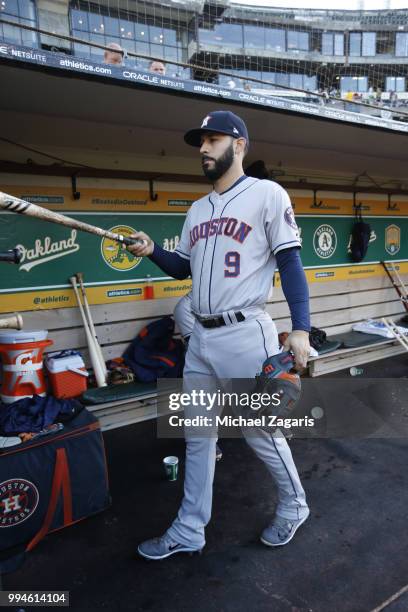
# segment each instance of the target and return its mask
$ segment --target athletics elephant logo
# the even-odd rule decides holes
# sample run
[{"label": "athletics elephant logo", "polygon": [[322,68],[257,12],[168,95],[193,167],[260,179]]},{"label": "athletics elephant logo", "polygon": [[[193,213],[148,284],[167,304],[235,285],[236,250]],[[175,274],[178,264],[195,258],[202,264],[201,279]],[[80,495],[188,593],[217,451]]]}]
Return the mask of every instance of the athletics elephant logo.
[{"label": "athletics elephant logo", "polygon": [[331,257],[334,253],[336,249],[337,245],[337,237],[334,229],[328,224],[324,224],[319,226],[316,230],[313,237],[313,243],[314,249],[316,253],[320,258],[325,259]]},{"label": "athletics elephant logo", "polygon": [[[125,245],[109,238],[103,238],[101,242],[101,250],[102,256],[106,264],[111,268],[117,271],[127,271],[131,270],[139,265],[142,258],[135,256],[126,249]],[[129,226],[119,225],[109,229],[110,232],[126,236],[135,233],[135,229]]]}]

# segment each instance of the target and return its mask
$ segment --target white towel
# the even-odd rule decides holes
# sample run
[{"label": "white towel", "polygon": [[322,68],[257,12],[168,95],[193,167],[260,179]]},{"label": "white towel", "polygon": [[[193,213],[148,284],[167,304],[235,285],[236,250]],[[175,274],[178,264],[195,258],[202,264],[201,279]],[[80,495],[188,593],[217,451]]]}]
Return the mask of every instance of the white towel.
[{"label": "white towel", "polygon": [[[380,321],[376,321],[372,319],[367,320],[356,324],[352,327],[353,330],[370,334],[377,335],[387,338],[394,338],[394,336],[390,330]],[[408,334],[408,329],[400,326],[396,326],[401,334]]]}]

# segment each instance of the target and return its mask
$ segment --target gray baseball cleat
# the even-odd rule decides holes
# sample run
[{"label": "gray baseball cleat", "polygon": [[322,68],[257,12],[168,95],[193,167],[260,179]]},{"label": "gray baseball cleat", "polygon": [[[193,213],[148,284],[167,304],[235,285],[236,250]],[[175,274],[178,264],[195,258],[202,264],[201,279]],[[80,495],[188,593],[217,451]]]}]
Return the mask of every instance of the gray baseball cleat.
[{"label": "gray baseball cleat", "polygon": [[287,544],[293,537],[300,526],[306,521],[310,513],[309,511],[302,519],[286,519],[282,517],[276,516],[273,521],[262,533],[260,538],[262,543],[268,546],[281,546]]},{"label": "gray baseball cleat", "polygon": [[138,551],[140,555],[148,559],[155,560],[159,560],[164,559],[176,553],[183,552],[188,552],[190,555],[196,552],[201,554],[203,548],[196,548],[175,542],[166,533],[161,537],[153,538],[145,541],[138,546]]}]

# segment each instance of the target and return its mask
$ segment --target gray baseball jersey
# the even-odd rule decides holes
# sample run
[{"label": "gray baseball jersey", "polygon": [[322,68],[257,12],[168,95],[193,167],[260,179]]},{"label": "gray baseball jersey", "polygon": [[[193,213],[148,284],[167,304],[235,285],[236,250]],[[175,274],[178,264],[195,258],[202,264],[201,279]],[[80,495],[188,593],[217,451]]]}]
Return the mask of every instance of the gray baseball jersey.
[{"label": "gray baseball jersey", "polygon": [[193,203],[187,215],[179,244],[176,250],[180,257],[189,260],[193,279],[192,302],[193,311],[202,314],[216,314],[230,310],[237,310],[256,305],[263,306],[267,300],[276,263],[275,255],[281,250],[300,245],[299,234],[289,196],[283,188],[274,182],[246,177],[221,195],[214,191]]}]

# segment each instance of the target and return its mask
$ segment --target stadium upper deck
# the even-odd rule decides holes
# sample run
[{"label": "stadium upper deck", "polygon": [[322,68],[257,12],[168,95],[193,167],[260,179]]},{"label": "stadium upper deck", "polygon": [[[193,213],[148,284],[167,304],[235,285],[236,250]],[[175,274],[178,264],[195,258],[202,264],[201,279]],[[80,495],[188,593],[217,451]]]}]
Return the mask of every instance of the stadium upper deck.
[{"label": "stadium upper deck", "polygon": [[120,65],[131,69],[148,70],[149,58],[161,59],[166,65],[166,75],[188,81],[200,81],[229,90],[242,101],[255,96],[279,99],[328,109],[333,116],[335,109],[405,123],[408,117],[408,10],[355,11],[288,9],[257,7],[234,4],[229,0],[170,0],[166,2],[127,0],[102,0],[98,2],[60,0],[50,3],[45,0],[0,0],[0,39],[8,43],[66,54],[100,63],[104,62],[104,46],[113,45],[123,50],[124,58]]}]

